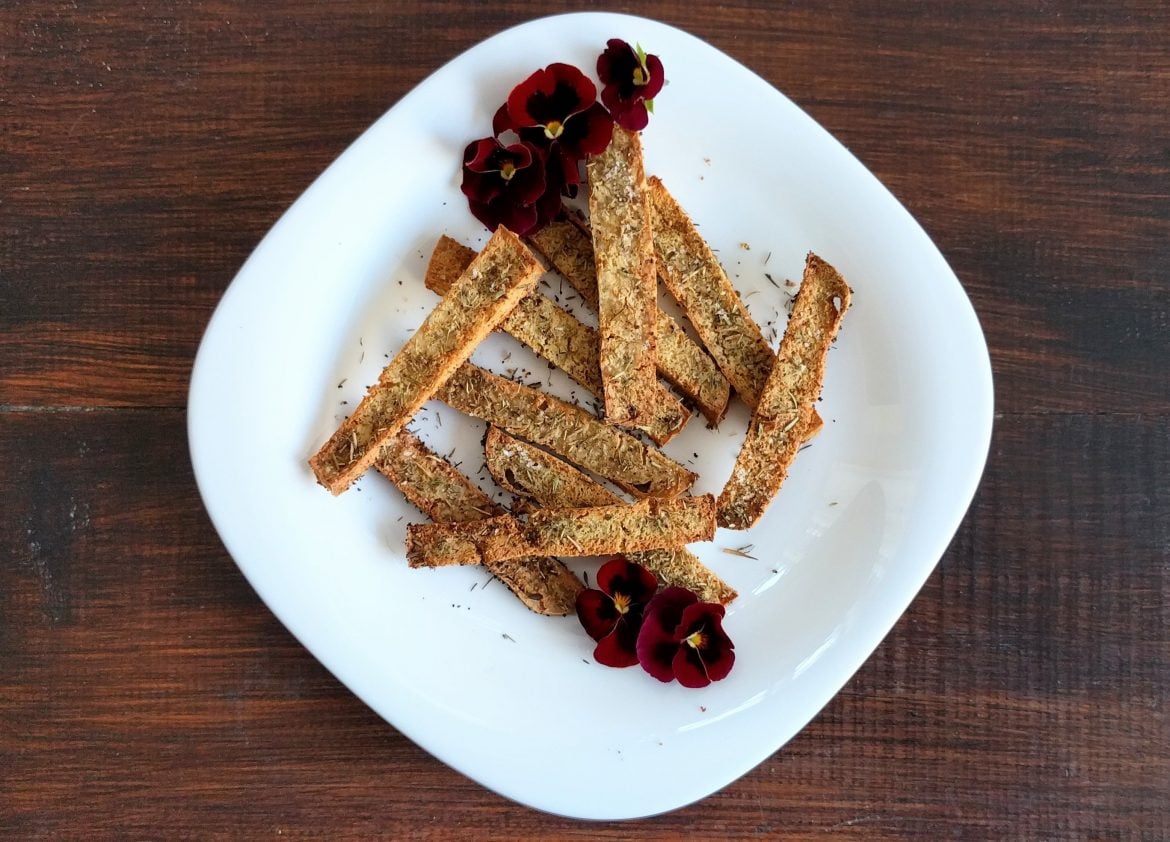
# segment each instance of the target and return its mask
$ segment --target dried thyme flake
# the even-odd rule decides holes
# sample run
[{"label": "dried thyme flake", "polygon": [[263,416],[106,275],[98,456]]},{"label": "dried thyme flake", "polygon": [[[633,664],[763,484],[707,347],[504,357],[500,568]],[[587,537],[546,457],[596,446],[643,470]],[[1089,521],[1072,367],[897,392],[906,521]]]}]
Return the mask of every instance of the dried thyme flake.
[{"label": "dried thyme flake", "polygon": [[758,558],[749,554],[754,548],[754,544],[749,544],[736,548],[721,548],[721,552],[728,554],[753,560],[758,560]]}]

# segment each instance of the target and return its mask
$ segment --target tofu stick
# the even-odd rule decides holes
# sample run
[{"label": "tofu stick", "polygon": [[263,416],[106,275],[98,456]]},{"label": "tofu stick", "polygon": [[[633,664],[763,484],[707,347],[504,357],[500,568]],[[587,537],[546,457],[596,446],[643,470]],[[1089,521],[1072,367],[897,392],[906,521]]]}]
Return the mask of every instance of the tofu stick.
[{"label": "tofu stick", "polygon": [[530,555],[578,556],[620,554],[645,550],[676,547],[689,542],[712,539],[715,528],[715,501],[711,495],[663,500],[651,498],[634,503],[578,509],[541,509],[531,513],[525,523],[510,514],[473,522],[409,525],[407,533],[407,561],[413,567],[430,567],[484,563]]},{"label": "tofu stick", "polygon": [[[535,289],[519,302],[516,307],[501,324],[499,329],[509,334],[563,371],[579,384],[599,398],[603,395],[599,359],[599,341],[597,332],[579,321],[540,292]],[[660,446],[674,437],[685,425],[691,414],[670,391],[655,381],[657,394],[646,417],[639,420],[637,427]],[[475,251],[443,235],[436,244],[426,271],[425,285],[442,296],[474,257]]]},{"label": "tofu stick", "polygon": [[509,380],[466,362],[438,393],[438,398],[459,411],[499,426],[511,434],[546,447],[576,465],[604,477],[636,497],[674,497],[686,491],[695,482],[695,475],[657,450],[625,432],[604,423],[588,412],[533,388]]},{"label": "tofu stick", "polygon": [[814,418],[813,406],[822,388],[827,353],[851,301],[851,290],[835,269],[811,252],[807,258],[802,283],[797,293],[775,364],[762,393],[731,475],[719,497],[719,525],[734,529],[747,529],[756,523],[778,491],[801,444],[807,437]]},{"label": "tofu stick", "polygon": [[[535,446],[514,438],[493,426],[489,427],[485,441],[485,454],[488,470],[499,485],[516,496],[546,508],[575,508],[622,504],[621,498],[568,464]],[[737,596],[736,591],[724,582],[684,547],[626,553],[628,558],[654,572],[663,586],[675,585],[688,588],[703,601],[727,604]]]},{"label": "tofu stick", "polygon": [[650,414],[657,394],[655,321],[657,313],[657,283],[649,202],[639,134],[614,126],[611,142],[604,152],[590,158],[587,165],[590,188],[590,209],[597,280],[600,345],[600,366],[607,422],[634,428]]},{"label": "tofu stick", "polygon": [[[407,499],[435,522],[469,522],[501,514],[505,511],[457,469],[411,434],[401,430],[380,451],[373,466],[395,485]],[[563,616],[574,613],[576,596],[584,585],[561,561],[549,556],[532,556],[485,563],[487,570],[506,585],[525,606],[540,615]]]},{"label": "tofu stick", "polygon": [[384,370],[353,413],[309,461],[318,481],[336,495],[344,491],[374,463],[380,447],[401,429],[415,413],[470,355],[479,342],[506,317],[519,300],[533,288],[542,273],[542,266],[514,234],[500,226],[479,255]]}]

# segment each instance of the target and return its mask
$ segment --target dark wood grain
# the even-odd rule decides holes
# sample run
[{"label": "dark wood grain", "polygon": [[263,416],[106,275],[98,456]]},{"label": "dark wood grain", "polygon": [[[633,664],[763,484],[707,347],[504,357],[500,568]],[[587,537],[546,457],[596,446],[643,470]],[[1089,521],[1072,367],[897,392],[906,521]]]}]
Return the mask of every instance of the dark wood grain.
[{"label": "dark wood grain", "polygon": [[0,836],[12,838],[302,835],[522,839],[550,837],[1170,838],[1170,218],[1170,7],[1154,0],[1020,4],[1006,0],[880,4],[831,2],[790,9],[742,0],[705,7],[659,2],[631,9],[687,28],[759,71],[842,139],[918,217],[962,278],[986,329],[997,379],[997,425],[984,486],[939,568],[878,652],[799,737],[743,779],[702,802],[667,816],[627,824],[583,825],[542,815],[499,798],[428,757],[352,697],[279,625],[243,580],[207,522],[187,464],[184,407],[191,359],[211,311],[249,250],[312,178],[389,105],[446,60],[501,27],[579,4],[229,2],[95,3],[9,3],[0,8]]}]

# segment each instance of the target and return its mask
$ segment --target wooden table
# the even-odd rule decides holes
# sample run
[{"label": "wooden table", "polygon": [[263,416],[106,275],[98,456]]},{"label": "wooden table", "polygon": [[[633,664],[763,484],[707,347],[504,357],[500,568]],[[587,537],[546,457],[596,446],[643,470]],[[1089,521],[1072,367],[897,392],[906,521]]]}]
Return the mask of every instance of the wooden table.
[{"label": "wooden table", "polygon": [[993,354],[997,392],[996,429],[986,476],[967,519],[927,586],[875,655],[801,735],[749,775],[695,806],[639,823],[590,826],[539,814],[486,791],[430,757],[373,714],[306,653],[254,595],[219,542],[197,495],[186,450],[185,403],[191,359],[213,308],[238,267],[282,211],[376,116],[443,62],[504,26],[557,10],[548,4],[449,2],[46,2],[5,3],[0,18],[0,833],[8,838],[327,835],[488,838],[670,836],[704,837],[1167,838],[1170,825],[1170,10],[1162,0],[1029,3],[1003,1],[803,4],[652,2],[636,9],[705,37],[773,82],[851,148],[919,218],[955,268],[982,319]]}]

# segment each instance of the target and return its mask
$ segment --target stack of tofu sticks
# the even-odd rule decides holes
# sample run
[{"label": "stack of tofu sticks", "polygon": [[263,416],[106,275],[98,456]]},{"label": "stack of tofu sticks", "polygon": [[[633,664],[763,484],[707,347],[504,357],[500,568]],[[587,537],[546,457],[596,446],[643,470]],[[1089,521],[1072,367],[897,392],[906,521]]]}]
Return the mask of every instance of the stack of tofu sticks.
[{"label": "stack of tofu sticks", "polygon": [[[821,427],[816,410],[828,350],[850,301],[850,289],[834,268],[810,253],[778,355],[773,353],[711,249],[659,178],[646,178],[639,136],[616,127],[608,149],[588,161],[590,220],[558,219],[524,241],[501,226],[479,254],[447,237],[439,238],[427,269],[425,284],[443,298],[389,364],[351,415],[309,461],[319,483],[338,495],[372,466],[434,522],[408,526],[406,553],[410,566],[483,565],[533,611],[550,615],[570,614],[583,584],[557,557],[624,555],[653,571],[663,584],[687,587],[705,601],[728,603],[737,593],[686,549],[687,543],[712,540],[716,525],[745,530],[757,522],[778,490],[800,445]],[[719,497],[687,495],[697,476],[657,449],[680,432],[697,409],[712,426],[724,418],[733,389],[754,413],[734,469]],[[487,423],[485,462],[495,481],[523,503],[507,513],[469,479],[404,428],[432,397]],[[602,401],[603,417],[467,362],[477,345],[493,330],[509,333]],[[536,288],[546,264],[561,274],[598,317],[598,329],[587,326]],[[660,279],[699,336],[699,344],[656,304]],[[598,480],[608,481],[634,499],[626,500]]]}]

